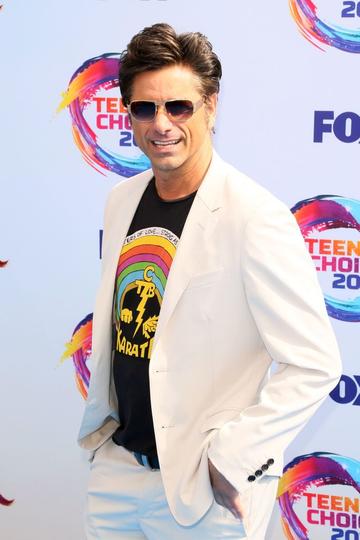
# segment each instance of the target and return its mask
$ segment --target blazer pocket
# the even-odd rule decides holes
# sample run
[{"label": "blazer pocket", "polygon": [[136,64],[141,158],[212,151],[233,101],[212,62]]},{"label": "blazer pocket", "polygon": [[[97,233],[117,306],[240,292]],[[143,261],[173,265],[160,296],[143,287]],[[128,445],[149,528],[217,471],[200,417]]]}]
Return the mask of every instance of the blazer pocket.
[{"label": "blazer pocket", "polygon": [[232,420],[236,419],[240,414],[242,410],[235,408],[229,408],[217,412],[212,414],[206,418],[202,424],[200,429],[201,433],[205,433],[213,429],[220,429],[223,425]]},{"label": "blazer pocket", "polygon": [[200,274],[196,275],[192,278],[190,280],[188,284],[187,289],[191,289],[197,287],[201,287],[210,285],[220,280],[222,276],[223,272],[223,268],[222,267],[213,271]]}]

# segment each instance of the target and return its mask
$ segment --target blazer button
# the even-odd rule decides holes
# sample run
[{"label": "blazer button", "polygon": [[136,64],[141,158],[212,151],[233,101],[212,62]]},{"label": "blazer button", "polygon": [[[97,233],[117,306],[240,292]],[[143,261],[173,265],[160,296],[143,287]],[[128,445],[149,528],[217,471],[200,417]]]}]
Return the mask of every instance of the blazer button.
[{"label": "blazer button", "polygon": [[262,474],[262,470],[258,469],[260,470],[256,470],[255,472],[255,476],[257,477],[260,477],[263,473]]},{"label": "blazer button", "polygon": [[263,464],[265,465],[262,465],[261,470],[264,472],[268,470],[269,466],[267,464]]},{"label": "blazer button", "polygon": [[254,482],[256,479],[257,478],[253,475],[250,475],[247,480],[250,482]]},{"label": "blazer button", "polygon": [[269,460],[268,458],[267,465],[270,466],[274,464],[274,459],[270,458]]}]

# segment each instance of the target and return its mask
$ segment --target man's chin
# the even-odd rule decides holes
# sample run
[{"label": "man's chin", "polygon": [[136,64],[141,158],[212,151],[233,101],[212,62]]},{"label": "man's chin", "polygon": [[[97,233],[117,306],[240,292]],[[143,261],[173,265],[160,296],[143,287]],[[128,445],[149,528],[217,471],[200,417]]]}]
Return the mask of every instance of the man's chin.
[{"label": "man's chin", "polygon": [[150,158],[153,168],[159,170],[159,171],[168,172],[178,169],[181,164],[181,160],[175,158],[170,156],[165,156],[161,157],[156,157],[152,159],[150,156]]}]

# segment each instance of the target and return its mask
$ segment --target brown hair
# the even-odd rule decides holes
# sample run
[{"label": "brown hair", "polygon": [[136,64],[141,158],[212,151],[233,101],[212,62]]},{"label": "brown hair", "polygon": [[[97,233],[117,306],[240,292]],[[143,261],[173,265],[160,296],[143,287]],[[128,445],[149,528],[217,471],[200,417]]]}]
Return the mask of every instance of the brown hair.
[{"label": "brown hair", "polygon": [[171,26],[165,23],[158,23],[144,29],[133,37],[120,58],[119,85],[124,104],[128,105],[131,99],[132,86],[135,76],[143,72],[154,70],[167,66],[177,64],[182,64],[190,67],[199,78],[202,93],[206,96],[219,92],[219,83],[222,73],[221,63],[212,49],[212,45],[204,35],[198,32],[192,32],[177,34]]}]

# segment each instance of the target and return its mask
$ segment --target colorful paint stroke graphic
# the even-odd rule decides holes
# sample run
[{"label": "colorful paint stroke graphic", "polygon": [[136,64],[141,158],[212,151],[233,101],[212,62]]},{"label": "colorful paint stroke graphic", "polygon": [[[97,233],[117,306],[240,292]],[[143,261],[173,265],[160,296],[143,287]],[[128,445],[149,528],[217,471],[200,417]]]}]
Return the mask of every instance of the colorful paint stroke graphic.
[{"label": "colorful paint stroke graphic", "polygon": [[61,358],[61,362],[71,357],[72,357],[75,370],[75,378],[77,387],[84,399],[86,399],[90,380],[90,371],[87,365],[87,361],[92,351],[92,324],[93,314],[91,313],[84,318],[76,327],[73,332],[72,337],[70,342],[66,344],[66,348],[64,353]]},{"label": "colorful paint stroke graphic", "polygon": [[6,498],[0,494],[0,505],[6,506],[10,506],[14,501],[14,499],[12,500]]},{"label": "colorful paint stroke graphic", "polygon": [[351,458],[325,452],[316,452],[314,453],[297,457],[286,466],[283,475],[280,480],[277,496],[281,514],[283,530],[288,540],[309,540],[308,531],[306,527],[300,520],[294,510],[294,504],[299,501],[307,490],[315,487],[340,485],[345,486],[350,486],[360,493],[360,462]]},{"label": "colorful paint stroke graphic", "polygon": [[15,499],[6,499],[0,492],[0,504],[3,506],[11,506]]},{"label": "colorful paint stroke graphic", "polygon": [[[320,232],[331,229],[352,229],[356,231],[360,231],[360,201],[333,195],[321,195],[316,197],[304,200],[298,203],[291,209],[298,223],[304,239],[310,238],[313,232]],[[350,299],[343,299],[337,298],[325,293],[324,295],[328,313],[332,317],[339,320],[350,322],[360,322],[360,296]]]},{"label": "colorful paint stroke graphic", "polygon": [[328,23],[320,19],[317,12],[317,6],[310,0],[289,0],[290,11],[301,33],[308,41],[321,50],[324,50],[323,45],[330,46],[349,53],[360,53],[360,29],[347,29],[334,24]]},{"label": "colorful paint stroke graphic", "polygon": [[142,154],[137,157],[128,157],[104,148],[99,144],[98,137],[85,119],[84,112],[98,93],[118,87],[119,59],[119,53],[106,53],[86,61],[74,74],[70,80],[69,85],[57,110],[58,113],[65,108],[69,108],[72,121],[72,130],[75,143],[82,154],[86,162],[103,175],[103,170],[111,171],[125,177],[130,177],[149,168],[150,164],[147,158]]}]

